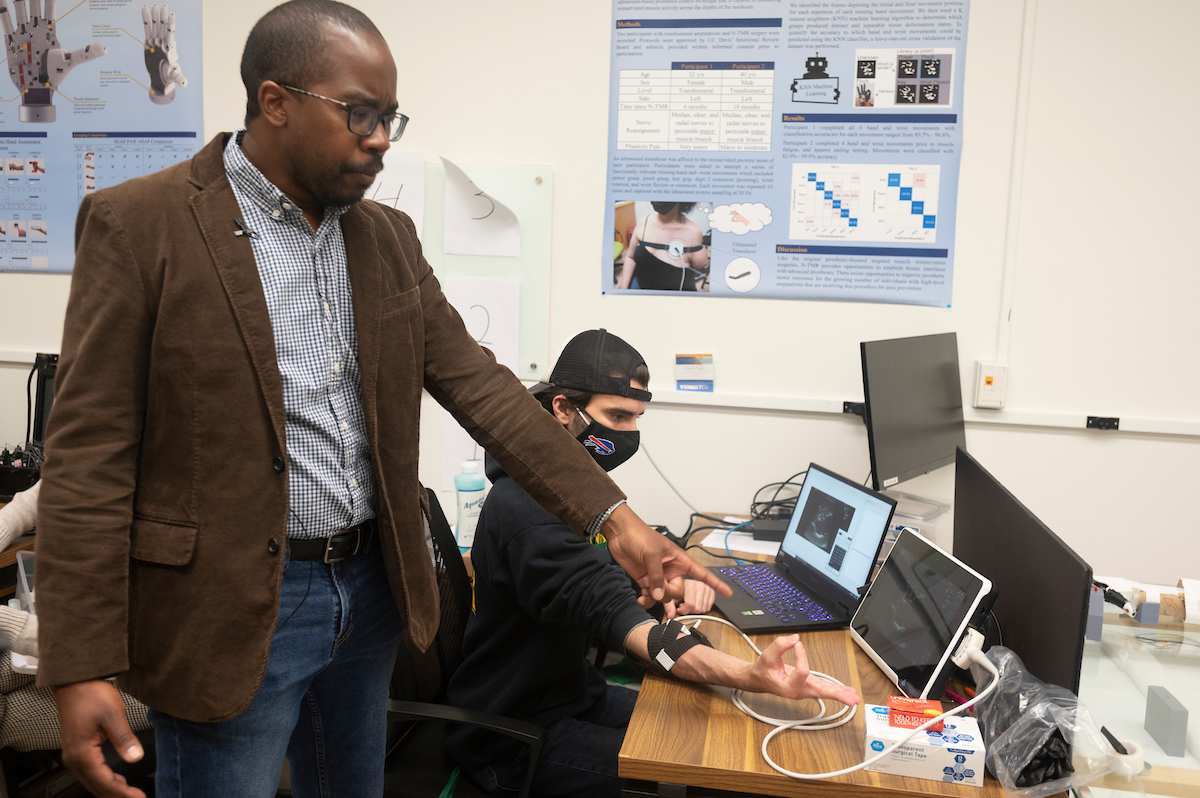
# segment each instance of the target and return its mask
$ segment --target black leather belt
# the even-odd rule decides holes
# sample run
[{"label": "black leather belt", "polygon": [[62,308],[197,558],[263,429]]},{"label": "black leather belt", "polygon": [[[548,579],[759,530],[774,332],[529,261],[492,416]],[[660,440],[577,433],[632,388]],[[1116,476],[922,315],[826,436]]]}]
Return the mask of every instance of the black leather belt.
[{"label": "black leather belt", "polygon": [[358,554],[367,553],[373,549],[377,540],[377,525],[375,519],[371,519],[355,526],[340,530],[329,538],[307,539],[287,539],[290,560],[317,560],[328,564],[342,561]]}]

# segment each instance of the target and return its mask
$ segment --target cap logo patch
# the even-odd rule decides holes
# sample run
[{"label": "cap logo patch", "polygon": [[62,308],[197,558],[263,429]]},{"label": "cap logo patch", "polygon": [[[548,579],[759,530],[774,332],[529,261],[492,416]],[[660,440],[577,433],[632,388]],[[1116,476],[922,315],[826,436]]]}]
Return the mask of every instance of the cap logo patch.
[{"label": "cap logo patch", "polygon": [[615,451],[615,445],[610,441],[590,434],[584,443],[585,447],[593,447],[599,454],[606,455],[612,455]]}]

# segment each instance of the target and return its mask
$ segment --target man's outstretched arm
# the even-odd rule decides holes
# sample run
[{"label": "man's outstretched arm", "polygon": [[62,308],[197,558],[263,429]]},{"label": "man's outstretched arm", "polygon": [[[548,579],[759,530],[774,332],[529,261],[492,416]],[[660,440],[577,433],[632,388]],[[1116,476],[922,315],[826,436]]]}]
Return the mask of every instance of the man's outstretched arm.
[{"label": "man's outstretched arm", "polygon": [[[406,229],[415,254],[424,326],[424,387],[500,464],[509,475],[541,505],[582,537],[591,523],[626,497],[567,430],[534,399],[511,371],[497,364],[493,355],[470,336],[457,312],[446,299],[435,275],[421,254],[421,245],[411,220],[397,213],[395,221]],[[675,545],[651,529],[625,504],[618,505],[601,528],[616,561],[656,600],[662,599],[667,581],[686,575],[704,581],[726,596],[729,589]]]},{"label": "man's outstretched arm", "polygon": [[[682,654],[671,670],[671,674],[682,679],[736,688],[752,692],[771,693],[788,699],[827,698],[849,705],[857,705],[861,700],[852,687],[836,685],[819,678],[810,679],[807,656],[797,634],[777,638],[751,663],[704,645],[696,645]],[[630,631],[625,643],[627,652],[644,662],[649,661],[648,638],[652,624],[642,624]],[[783,662],[783,656],[790,648],[795,654],[795,666]]]}]

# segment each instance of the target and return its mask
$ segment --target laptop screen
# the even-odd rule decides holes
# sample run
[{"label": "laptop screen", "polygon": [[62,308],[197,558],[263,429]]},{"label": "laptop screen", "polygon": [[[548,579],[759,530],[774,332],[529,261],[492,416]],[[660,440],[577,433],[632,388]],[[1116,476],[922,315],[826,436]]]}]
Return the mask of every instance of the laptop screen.
[{"label": "laptop screen", "polygon": [[853,484],[812,464],[806,477],[781,548],[783,553],[802,562],[853,595],[867,583],[894,505],[866,488]]}]

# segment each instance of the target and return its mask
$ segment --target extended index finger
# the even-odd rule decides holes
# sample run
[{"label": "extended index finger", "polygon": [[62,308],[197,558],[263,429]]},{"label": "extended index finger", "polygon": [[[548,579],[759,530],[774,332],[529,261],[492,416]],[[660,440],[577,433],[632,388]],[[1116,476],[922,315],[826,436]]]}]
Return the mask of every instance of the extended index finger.
[{"label": "extended index finger", "polygon": [[679,561],[686,566],[685,574],[708,585],[721,595],[727,597],[732,596],[732,590],[725,582],[706,568],[681,551]]}]

